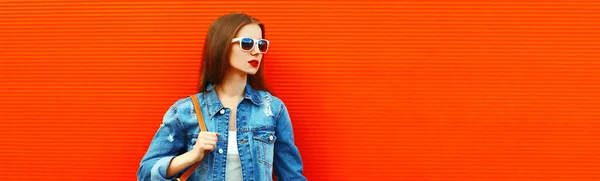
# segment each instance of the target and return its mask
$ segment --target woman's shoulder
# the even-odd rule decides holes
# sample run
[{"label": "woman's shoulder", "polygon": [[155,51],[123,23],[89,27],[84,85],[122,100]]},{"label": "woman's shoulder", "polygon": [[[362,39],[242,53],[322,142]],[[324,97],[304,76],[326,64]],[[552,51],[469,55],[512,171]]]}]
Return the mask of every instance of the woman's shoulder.
[{"label": "woman's shoulder", "polygon": [[268,91],[262,90],[256,90],[257,97],[255,97],[259,99],[255,100],[260,104],[277,105],[283,105],[283,101],[278,97],[274,95]]},{"label": "woman's shoulder", "polygon": [[265,106],[265,108],[268,107],[268,109],[272,110],[273,116],[278,117],[283,111],[287,111],[287,109],[283,100],[277,96],[274,95],[268,91],[260,90],[258,90],[257,93],[258,97],[260,97],[259,101],[259,105]]},{"label": "woman's shoulder", "polygon": [[195,94],[189,95],[185,97],[181,97],[179,98],[172,104],[170,109],[174,110],[172,111],[180,112],[180,111],[189,109],[193,105],[192,100],[190,96],[194,96],[199,100],[197,101],[202,102],[203,98],[205,97],[201,95],[205,94],[201,92]]}]

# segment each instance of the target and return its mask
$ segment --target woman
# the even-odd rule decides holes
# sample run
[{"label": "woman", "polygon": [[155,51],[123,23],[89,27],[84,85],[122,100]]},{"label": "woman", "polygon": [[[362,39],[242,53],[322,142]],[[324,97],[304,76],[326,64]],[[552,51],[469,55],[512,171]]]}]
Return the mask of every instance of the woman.
[{"label": "woman", "polygon": [[302,163],[298,148],[295,146],[291,121],[286,107],[280,99],[270,94],[265,86],[262,66],[264,54],[268,51],[269,42],[264,39],[265,32],[264,25],[254,18],[245,14],[233,13],[218,18],[211,25],[205,40],[199,88],[199,93],[195,95],[199,101],[201,112],[206,124],[207,132],[200,132],[192,101],[189,97],[179,100],[172,105],[165,115],[163,120],[140,164],[137,175],[138,180],[175,180],[196,162],[201,162],[188,180],[272,180],[273,169],[279,181],[294,180],[304,180]]}]

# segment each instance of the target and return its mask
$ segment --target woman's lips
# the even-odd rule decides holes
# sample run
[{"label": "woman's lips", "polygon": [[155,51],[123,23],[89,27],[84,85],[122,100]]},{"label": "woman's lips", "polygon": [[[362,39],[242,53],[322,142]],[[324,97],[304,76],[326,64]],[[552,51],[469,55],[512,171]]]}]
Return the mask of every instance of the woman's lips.
[{"label": "woman's lips", "polygon": [[259,61],[257,60],[252,60],[248,61],[249,64],[254,67],[258,67],[259,65]]}]

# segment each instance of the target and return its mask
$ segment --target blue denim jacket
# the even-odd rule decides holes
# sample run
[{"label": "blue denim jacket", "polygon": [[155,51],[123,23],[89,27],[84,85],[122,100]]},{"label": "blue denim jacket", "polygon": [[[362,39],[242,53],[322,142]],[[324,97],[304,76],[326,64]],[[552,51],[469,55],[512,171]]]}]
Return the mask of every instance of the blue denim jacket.
[{"label": "blue denim jacket", "polygon": [[[291,121],[287,109],[281,100],[265,91],[254,90],[251,86],[246,85],[244,98],[237,107],[237,140],[242,170],[242,176],[244,181],[255,180],[259,181],[272,180],[272,169],[279,181],[298,180],[307,180],[302,174],[303,170],[302,162],[299,151],[294,142],[294,136]],[[166,178],[166,172],[171,160],[176,156],[191,150],[197,138],[199,131],[199,127],[192,101],[189,97],[178,100],[173,104],[164,116],[163,122],[158,129],[146,153],[142,159],[137,174],[138,180],[174,180],[182,175],[190,167],[170,178]],[[228,132],[230,109],[224,107],[219,100],[215,91],[209,86],[210,92],[196,94],[199,101],[203,117],[208,131],[213,132],[219,132],[218,141],[215,149],[207,154],[188,180],[192,181],[203,180],[225,180]]]}]

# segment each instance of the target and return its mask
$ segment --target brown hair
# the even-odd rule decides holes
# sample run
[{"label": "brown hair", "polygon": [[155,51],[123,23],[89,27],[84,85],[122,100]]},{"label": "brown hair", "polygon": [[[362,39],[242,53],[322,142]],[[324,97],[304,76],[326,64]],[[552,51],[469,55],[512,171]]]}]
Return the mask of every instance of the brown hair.
[{"label": "brown hair", "polygon": [[[208,84],[220,84],[224,77],[226,71],[230,68],[229,59],[232,44],[231,41],[242,27],[249,24],[256,24],[260,26],[263,38],[265,38],[265,29],[263,24],[255,18],[243,13],[231,13],[217,18],[210,26],[207,34],[205,40],[202,58],[198,92],[205,92],[207,88]],[[264,72],[262,66],[261,66],[255,75],[248,75],[248,82],[254,89],[268,91],[267,87],[264,80]],[[264,54],[262,58],[264,59]]]}]

